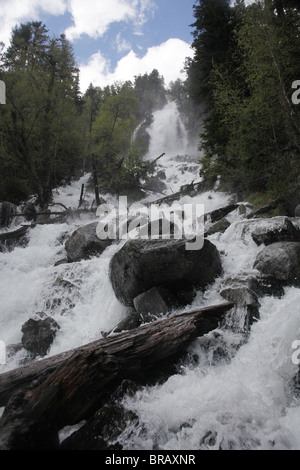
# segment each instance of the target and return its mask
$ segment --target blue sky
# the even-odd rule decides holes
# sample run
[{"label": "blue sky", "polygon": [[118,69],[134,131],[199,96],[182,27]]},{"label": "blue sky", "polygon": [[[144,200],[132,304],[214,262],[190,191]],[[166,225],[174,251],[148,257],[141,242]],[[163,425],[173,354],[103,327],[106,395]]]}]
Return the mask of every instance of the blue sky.
[{"label": "blue sky", "polygon": [[77,62],[80,69],[81,87],[83,92],[91,82],[100,86],[133,78],[135,75],[149,73],[156,67],[164,77],[167,84],[177,78],[184,78],[183,69],[185,58],[193,55],[190,46],[192,39],[192,29],[189,25],[194,22],[193,7],[195,0],[40,0],[0,0],[0,21],[2,25],[0,33],[0,40],[8,46],[11,30],[14,25],[34,20],[41,20],[48,27],[50,36],[56,36],[63,32],[72,43]]}]

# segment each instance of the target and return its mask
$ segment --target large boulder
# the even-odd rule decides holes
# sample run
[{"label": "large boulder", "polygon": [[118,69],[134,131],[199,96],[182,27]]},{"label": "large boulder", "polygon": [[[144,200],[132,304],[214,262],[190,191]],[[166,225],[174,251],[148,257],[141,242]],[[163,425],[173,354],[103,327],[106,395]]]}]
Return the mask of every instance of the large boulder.
[{"label": "large boulder", "polygon": [[265,247],[257,256],[253,267],[264,274],[274,276],[285,284],[296,285],[300,285],[300,242],[277,242]]},{"label": "large boulder", "polygon": [[113,242],[110,239],[102,240],[97,236],[96,229],[99,222],[94,222],[77,229],[66,242],[65,246],[67,253],[67,258],[69,262],[76,262],[84,259],[88,259],[93,256],[98,256]]},{"label": "large boulder", "polygon": [[113,257],[110,264],[110,276],[113,288],[117,298],[127,306],[133,306],[133,299],[153,287],[165,287],[175,294],[194,287],[201,288],[213,282],[215,278],[221,274],[222,268],[219,252],[215,246],[207,240],[204,241],[203,249],[197,250],[186,250],[186,239],[173,240],[150,240],[134,239],[128,241]]},{"label": "large boulder", "polygon": [[257,245],[265,244],[266,245],[282,241],[300,241],[300,231],[298,227],[295,227],[291,220],[286,217],[278,217],[274,218],[268,219],[260,225],[250,234]]}]

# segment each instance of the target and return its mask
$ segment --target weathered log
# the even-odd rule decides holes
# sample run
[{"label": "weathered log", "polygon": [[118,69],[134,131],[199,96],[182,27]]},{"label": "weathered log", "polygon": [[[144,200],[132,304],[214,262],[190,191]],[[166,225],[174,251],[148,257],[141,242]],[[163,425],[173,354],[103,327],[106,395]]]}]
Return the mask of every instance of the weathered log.
[{"label": "weathered log", "polygon": [[28,230],[31,226],[29,225],[25,226],[23,226],[20,228],[16,230],[11,232],[7,232],[0,234],[0,243],[4,243],[8,240],[17,240],[21,237],[25,235]]},{"label": "weathered log", "polygon": [[67,425],[75,424],[87,418],[101,406],[101,401],[105,393],[125,379],[137,379],[141,373],[146,374],[159,367],[163,360],[170,361],[185,351],[188,344],[199,336],[216,328],[224,314],[233,307],[233,303],[228,302],[222,304],[186,313],[145,325],[130,331],[112,335],[66,353],[45,359],[0,376],[0,385],[2,401],[8,390],[12,391],[12,383],[16,391],[7,402],[0,424],[0,449],[35,449],[47,447],[50,441],[52,447],[56,441],[57,431]]},{"label": "weathered log", "polygon": [[23,226],[15,231],[7,232],[0,234],[0,251],[2,251],[13,246],[14,246],[15,242],[16,242],[24,237],[31,226],[29,225],[25,225],[27,226]]},{"label": "weathered log", "polygon": [[195,191],[195,189],[199,183],[195,183],[193,181],[190,185],[186,185],[179,191],[170,195],[165,196],[162,198],[156,200],[152,203],[159,205],[160,204],[171,204],[176,201],[180,199],[184,196],[189,195],[189,193],[191,193]]},{"label": "weathered log", "polygon": [[208,219],[208,217],[210,218],[211,222],[215,222],[220,220],[228,214],[233,211],[238,207],[238,204],[230,204],[228,205],[212,211],[204,215],[205,221]]}]

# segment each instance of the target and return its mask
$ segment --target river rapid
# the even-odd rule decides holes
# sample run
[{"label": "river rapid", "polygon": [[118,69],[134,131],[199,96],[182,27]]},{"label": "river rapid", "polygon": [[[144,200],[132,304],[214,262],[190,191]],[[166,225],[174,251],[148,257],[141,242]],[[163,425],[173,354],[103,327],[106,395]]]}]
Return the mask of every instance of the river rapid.
[{"label": "river rapid", "polygon": [[[217,330],[195,340],[188,350],[188,359],[178,365],[177,372],[162,384],[144,387],[132,396],[125,396],[123,405],[139,417],[139,425],[129,424],[118,440],[125,450],[153,449],[166,450],[231,449],[300,450],[300,400],[292,385],[299,366],[292,362],[293,342],[300,339],[300,313],[299,309],[300,289],[286,286],[282,298],[266,297],[260,299],[260,319],[252,324],[249,334],[245,335],[244,329],[245,311],[237,309]],[[120,246],[116,243],[107,248],[101,256],[74,263],[54,265],[65,256],[64,243],[77,227],[98,219],[89,215],[82,215],[77,219],[70,220],[66,223],[38,225],[30,230],[27,247],[16,247],[13,251],[0,253],[0,340],[8,345],[20,343],[22,325],[29,319],[50,315],[60,327],[47,356],[65,351],[97,339],[117,325],[126,316],[126,309],[116,298],[109,279],[109,262]],[[199,180],[198,150],[189,141],[188,135],[174,103],[168,103],[163,109],[156,112],[150,130],[151,143],[147,159],[153,159],[165,151],[165,156],[158,161],[158,169],[165,173],[166,194],[173,194],[183,185]],[[218,292],[225,278],[257,272],[252,268],[256,257],[262,247],[257,246],[244,226],[243,216],[237,209],[226,217],[232,224],[223,234],[217,233],[208,237],[217,247],[221,254],[223,274],[203,292],[198,291],[193,303],[184,310],[225,302]],[[184,196],[177,201],[181,204],[194,203],[203,204],[206,212],[225,206],[232,201],[232,196],[215,190],[192,196]],[[54,191],[54,202],[73,208],[78,207],[81,185],[88,183],[90,175],[86,174],[81,179]],[[26,352],[23,348],[11,355],[8,347],[6,364],[0,365],[0,373],[18,367],[26,361]],[[9,230],[13,230],[25,223],[23,217],[15,219]],[[93,194],[88,192],[84,196],[87,204],[92,204]],[[109,203],[116,203],[116,197],[102,194]],[[144,202],[154,201],[156,196],[151,192]]]}]

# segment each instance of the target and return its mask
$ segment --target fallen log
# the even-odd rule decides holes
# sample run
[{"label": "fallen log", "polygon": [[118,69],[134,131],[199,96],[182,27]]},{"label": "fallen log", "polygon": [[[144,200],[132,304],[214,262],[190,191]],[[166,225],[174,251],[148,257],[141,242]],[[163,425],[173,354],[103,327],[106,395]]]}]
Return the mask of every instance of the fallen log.
[{"label": "fallen log", "polygon": [[[196,187],[199,185],[199,182],[194,183],[194,182],[191,183],[186,185],[179,191],[170,195],[165,196],[162,198],[156,200],[151,204],[158,204],[156,205],[165,204],[171,204],[176,201],[177,201],[183,197],[189,195],[194,192]],[[196,191],[199,192],[197,189]]]},{"label": "fallen log", "polygon": [[29,449],[52,448],[57,444],[57,431],[67,425],[75,424],[92,415],[101,405],[101,401],[108,390],[119,385],[123,379],[137,380],[141,373],[145,374],[159,368],[163,360],[170,361],[185,351],[187,345],[199,336],[203,335],[216,328],[225,313],[233,307],[233,303],[229,302],[196,310],[141,326],[135,329],[101,339],[63,354],[48,358],[0,375],[0,393],[2,400],[15,390],[7,403],[0,422],[0,449]]},{"label": "fallen log", "polygon": [[7,232],[0,234],[0,251],[1,251],[6,248],[10,248],[12,246],[19,240],[23,238],[26,234],[28,230],[33,225],[25,225],[27,226],[23,226],[15,231]]},{"label": "fallen log", "polygon": [[213,223],[220,220],[231,212],[233,212],[238,206],[238,204],[230,204],[228,205],[212,211],[204,215],[204,219],[205,221],[209,219],[207,218],[210,218],[210,221]]}]

